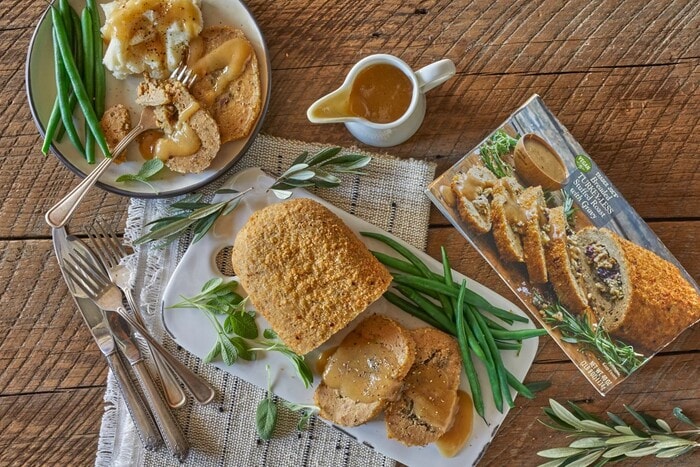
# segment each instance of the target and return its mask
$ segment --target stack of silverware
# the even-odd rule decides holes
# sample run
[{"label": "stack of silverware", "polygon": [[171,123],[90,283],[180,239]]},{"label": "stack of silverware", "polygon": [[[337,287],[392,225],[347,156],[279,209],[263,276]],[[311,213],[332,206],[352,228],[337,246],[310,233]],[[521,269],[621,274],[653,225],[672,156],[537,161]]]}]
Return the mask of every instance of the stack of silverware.
[{"label": "stack of silverware", "polygon": [[[164,440],[166,446],[174,456],[181,460],[187,456],[189,446],[170,410],[182,407],[186,402],[186,396],[180,383],[189,391],[197,402],[207,404],[214,399],[215,391],[207,382],[193,372],[165,349],[145,328],[142,314],[131,289],[130,272],[120,263],[126,252],[116,235],[101,224],[96,222],[96,227],[89,227],[88,232],[92,247],[77,237],[67,234],[64,228],[53,229],[53,241],[55,250],[64,278],[89,329],[113,373],[140,438],[145,448],[151,450],[158,449]],[[162,386],[161,393],[145,362],[141,350],[135,339],[137,333],[146,341]],[[123,305],[124,296],[132,313],[128,313]],[[128,371],[123,358],[131,365],[132,373]]]},{"label": "stack of silverware", "polygon": [[[180,383],[189,391],[198,403],[207,404],[215,398],[215,392],[210,384],[194,373],[164,348],[147,330],[131,285],[130,273],[120,261],[128,255],[115,233],[99,223],[88,229],[91,246],[74,236],[68,235],[64,227],[85,195],[115,158],[142,132],[156,125],[151,109],[146,108],[142,114],[139,123],[114,149],[111,158],[106,158],[79,184],[46,213],[46,221],[53,229],[53,243],[61,270],[83,318],[113,373],[140,438],[147,450],[156,450],[164,443],[173,455],[182,461],[187,455],[189,446],[170,409],[176,409],[185,405],[186,396]],[[162,385],[161,393],[145,362],[141,350],[134,337],[138,333],[147,343],[148,352],[154,361],[156,373]],[[189,87],[197,77],[186,67],[181,66],[170,76]],[[124,358],[130,364],[132,372],[128,371]],[[125,297],[131,315],[124,306]]]}]

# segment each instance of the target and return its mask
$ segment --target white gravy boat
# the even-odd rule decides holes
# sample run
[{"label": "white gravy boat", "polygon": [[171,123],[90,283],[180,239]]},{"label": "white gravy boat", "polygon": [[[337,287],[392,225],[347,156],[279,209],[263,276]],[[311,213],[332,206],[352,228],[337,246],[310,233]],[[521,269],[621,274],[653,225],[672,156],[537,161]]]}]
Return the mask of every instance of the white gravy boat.
[{"label": "white gravy boat", "polygon": [[[417,71],[413,71],[404,61],[394,56],[386,54],[377,54],[366,57],[353,66],[341,87],[313,103],[307,111],[307,118],[313,123],[343,123],[353,136],[363,143],[378,147],[388,147],[400,144],[409,139],[419,128],[424,118],[426,109],[426,102],[425,93],[443,83],[453,76],[456,71],[454,63],[448,59],[444,59],[426,66]],[[359,116],[343,114],[341,111],[333,113],[328,110],[349,99],[353,83],[358,74],[366,67],[377,64],[387,64],[392,65],[402,71],[412,83],[412,97],[408,108],[402,116],[393,122],[385,123],[375,123]]]}]

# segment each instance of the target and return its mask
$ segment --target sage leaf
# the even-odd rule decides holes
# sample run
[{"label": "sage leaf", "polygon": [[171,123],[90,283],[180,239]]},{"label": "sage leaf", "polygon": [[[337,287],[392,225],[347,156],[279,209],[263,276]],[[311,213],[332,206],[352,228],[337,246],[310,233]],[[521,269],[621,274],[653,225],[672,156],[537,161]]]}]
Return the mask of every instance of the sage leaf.
[{"label": "sage leaf", "polygon": [[210,363],[216,359],[219,355],[221,352],[220,342],[217,340],[214,346],[210,351],[205,357],[204,360],[203,358],[204,363]]},{"label": "sage leaf", "polygon": [[590,453],[585,456],[575,460],[567,464],[568,467],[586,467],[592,464],[601,457],[604,451],[600,450],[596,451]]},{"label": "sage leaf", "polygon": [[258,337],[259,332],[254,317],[247,313],[243,312],[236,312],[229,315],[226,320],[230,325],[231,332],[247,339],[254,339]]},{"label": "sage leaf", "polygon": [[219,340],[221,343],[221,351],[223,360],[226,365],[233,365],[238,359],[238,352],[236,348],[227,337],[228,336],[223,335]]},{"label": "sage leaf", "polygon": [[325,162],[331,159],[339,154],[342,148],[336,147],[331,148],[323,149],[313,156],[313,157],[309,162],[308,166],[316,166],[321,165]]},{"label": "sage leaf", "polygon": [[268,440],[271,439],[277,420],[277,409],[276,405],[272,399],[267,398],[260,402],[256,410],[256,427],[259,437],[264,440]]},{"label": "sage leaf", "polygon": [[272,329],[270,328],[266,328],[263,332],[263,337],[267,339],[277,339],[278,337],[277,333]]},{"label": "sage leaf", "polygon": [[629,451],[625,453],[625,456],[630,457],[641,457],[652,454],[655,454],[659,449],[655,446],[647,446],[649,447],[644,447]]},{"label": "sage leaf", "polygon": [[676,406],[673,410],[673,412],[674,416],[681,421],[696,428],[700,428],[700,427],[684,414],[681,408],[677,407]]},{"label": "sage leaf", "polygon": [[574,448],[591,448],[602,447],[607,446],[604,439],[599,437],[590,437],[588,438],[582,438],[575,441],[569,444],[569,447]]},{"label": "sage leaf", "polygon": [[290,191],[283,190],[271,189],[271,190],[276,197],[283,200],[290,198],[292,196],[292,192]]},{"label": "sage leaf", "polygon": [[690,451],[694,447],[690,446],[685,447],[680,447],[659,451],[656,455],[657,458],[672,458],[677,457],[686,453]]},{"label": "sage leaf", "polygon": [[615,458],[621,456],[630,451],[637,449],[642,443],[642,440],[637,442],[632,442],[628,444],[623,444],[612,448],[607,450],[603,455],[604,458],[609,459]]},{"label": "sage leaf", "polygon": [[536,454],[542,457],[556,459],[563,458],[567,458],[571,456],[579,454],[584,451],[580,449],[568,448],[554,448],[537,452],[539,453]]}]

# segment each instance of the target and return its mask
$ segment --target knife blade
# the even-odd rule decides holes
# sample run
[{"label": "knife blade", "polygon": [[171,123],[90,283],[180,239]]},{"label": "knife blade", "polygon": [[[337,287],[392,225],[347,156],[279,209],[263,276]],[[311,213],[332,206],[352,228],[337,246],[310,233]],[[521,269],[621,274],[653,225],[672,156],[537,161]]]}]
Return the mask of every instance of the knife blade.
[{"label": "knife blade", "polygon": [[162,439],[150,413],[142,401],[129,376],[124,363],[118,355],[114,339],[109,331],[105,315],[91,300],[78,296],[74,285],[64,272],[63,258],[73,250],[70,239],[63,227],[52,231],[53,245],[60,269],[69,290],[86,324],[98,347],[105,357],[114,375],[140,439],[147,450],[155,450],[161,445]]}]

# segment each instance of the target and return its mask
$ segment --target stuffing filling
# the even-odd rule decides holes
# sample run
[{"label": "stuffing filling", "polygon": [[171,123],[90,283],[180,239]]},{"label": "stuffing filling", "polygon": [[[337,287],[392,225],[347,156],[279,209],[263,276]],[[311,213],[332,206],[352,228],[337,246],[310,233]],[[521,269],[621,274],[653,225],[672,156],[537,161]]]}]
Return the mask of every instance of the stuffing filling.
[{"label": "stuffing filling", "polygon": [[606,248],[601,243],[595,242],[586,246],[585,251],[585,256],[587,261],[591,266],[596,276],[596,287],[606,296],[613,300],[618,300],[624,297],[620,267],[617,261],[611,256]]}]

